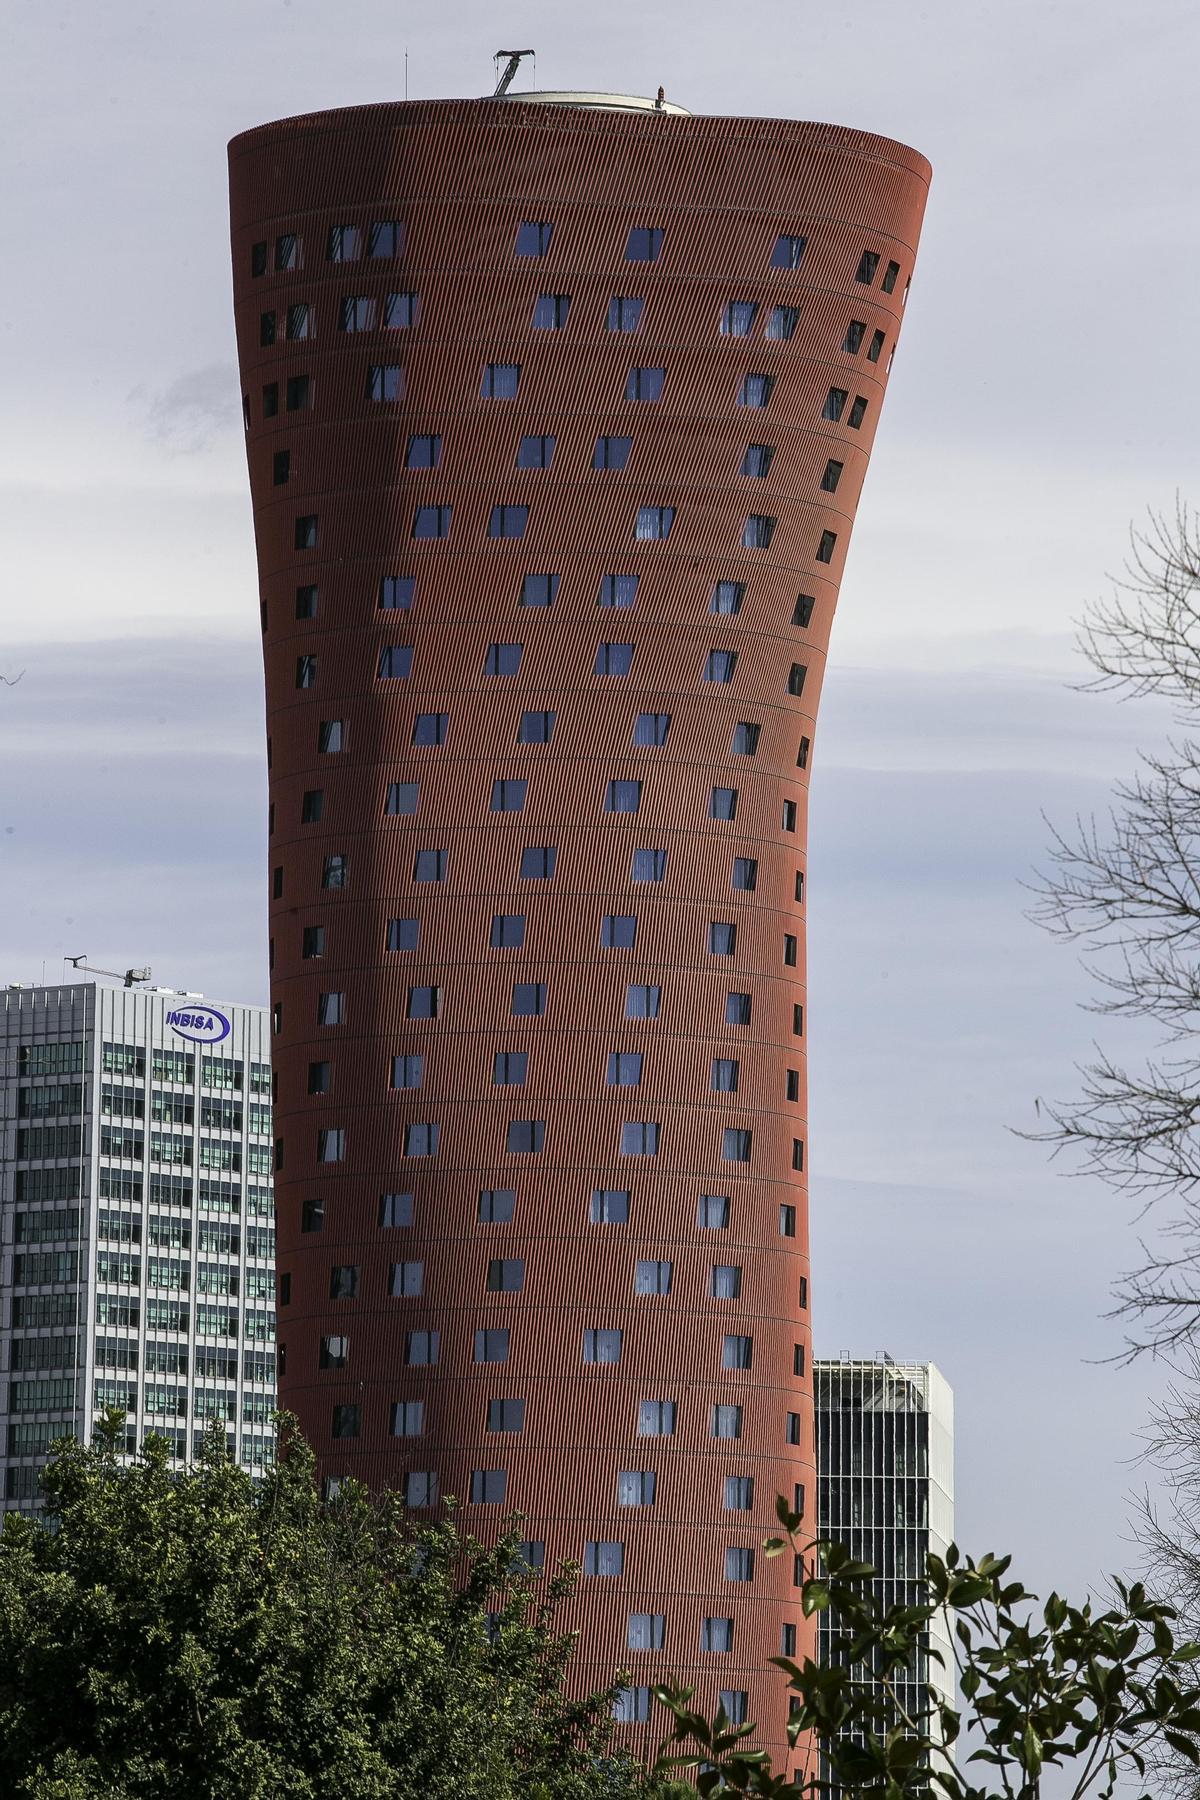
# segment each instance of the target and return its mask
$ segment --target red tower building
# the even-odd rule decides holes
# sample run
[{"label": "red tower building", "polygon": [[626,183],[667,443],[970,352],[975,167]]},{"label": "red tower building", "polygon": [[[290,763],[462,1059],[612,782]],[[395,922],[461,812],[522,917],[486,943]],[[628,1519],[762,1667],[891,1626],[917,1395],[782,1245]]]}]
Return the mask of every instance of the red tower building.
[{"label": "red tower building", "polygon": [[236,318],[259,566],[271,769],[271,898],[282,1397],[316,1445],[324,1472],[401,1488],[422,1516],[451,1494],[477,1533],[521,1510],[532,1561],[580,1560],[581,1680],[632,1671],[622,1716],[647,1719],[650,1684],[674,1672],[781,1744],[785,1710],[768,1657],[807,1643],[790,1563],[761,1556],[777,1493],[814,1500],[806,1200],[804,916],[806,800],[817,704],[837,589],[910,279],[930,168],[901,144],[823,124],[689,115],[634,99],[532,94],[496,100],[378,105],[292,119],[238,136],[230,147]]}]

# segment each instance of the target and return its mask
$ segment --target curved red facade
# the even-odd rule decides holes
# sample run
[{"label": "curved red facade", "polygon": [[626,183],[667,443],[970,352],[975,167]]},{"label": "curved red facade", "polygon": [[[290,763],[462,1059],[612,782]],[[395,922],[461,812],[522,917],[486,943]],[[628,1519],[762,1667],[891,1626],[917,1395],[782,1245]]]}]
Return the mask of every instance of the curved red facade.
[{"label": "curved red facade", "polygon": [[283,1402],[299,1414],[327,1472],[405,1488],[414,1507],[453,1494],[476,1532],[518,1508],[547,1562],[580,1558],[581,1678],[600,1683],[627,1665],[635,1720],[645,1688],[671,1671],[761,1720],[764,1743],[784,1738],[777,1676],[765,1667],[790,1625],[807,1642],[790,1565],[761,1556],[777,1492],[815,1502],[808,1313],[803,901],[808,761],[837,588],[910,277],[929,171],[919,155],[887,140],[823,125],[515,102],[385,104],[291,120],[239,136],[230,147],[236,316],[261,586],[271,766],[271,897]]}]

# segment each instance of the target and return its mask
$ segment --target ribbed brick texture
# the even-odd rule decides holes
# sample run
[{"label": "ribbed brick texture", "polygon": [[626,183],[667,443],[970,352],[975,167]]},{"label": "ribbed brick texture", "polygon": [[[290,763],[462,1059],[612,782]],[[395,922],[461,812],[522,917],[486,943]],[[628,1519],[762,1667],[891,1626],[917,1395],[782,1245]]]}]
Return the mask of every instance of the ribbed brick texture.
[{"label": "ribbed brick texture", "polygon": [[[696,1684],[700,1705],[743,1692],[769,1746],[784,1739],[777,1655],[786,1624],[809,1646],[789,1560],[762,1557],[777,1492],[815,1502],[808,1315],[803,894],[808,766],[834,603],[909,280],[929,174],[923,158],[891,141],[822,125],[453,100],[352,109],[269,125],[231,144],[233,280],[263,612],[272,809],[271,865],[282,1397],[315,1443],[324,1473],[399,1487],[430,1472],[484,1537],[514,1508],[551,1565],[599,1541],[625,1544],[621,1575],[584,1575],[575,1604],[582,1681],[605,1682],[624,1664],[636,1688],[673,1672]],[[627,1648],[630,1614],[664,1615],[662,1649]],[[594,1190],[629,1191],[627,1223],[592,1222]],[[654,1473],[653,1505],[620,1504],[622,1471]],[[626,398],[632,367],[666,370],[657,402]],[[584,1362],[588,1331],[622,1333],[618,1363]],[[516,397],[485,397],[487,364],[520,365]],[[674,1402],[673,1436],[640,1432],[645,1400]],[[613,295],[644,301],[636,332],[606,328]],[[625,468],[592,467],[598,437],[632,438]],[[488,535],[496,506],[529,508],[522,538]],[[480,1221],[481,1191],[516,1190],[511,1221]],[[656,261],[625,260],[632,227],[663,232]],[[489,1430],[491,1401],[524,1400],[520,1432]],[[517,467],[525,435],[554,437],[550,467]],[[562,329],[533,328],[541,295],[570,296]],[[446,538],[414,537],[418,508],[451,508]],[[638,537],[640,508],[675,509],[665,541]],[[610,781],[642,783],[637,813],[605,810]],[[658,1127],[656,1156],[621,1153],[628,1124]],[[596,673],[601,644],[634,645],[628,674]],[[638,577],[631,607],[600,606],[608,575]],[[613,1053],[642,1056],[640,1086],[609,1085]],[[545,984],[545,1012],[514,1016],[514,984]],[[553,225],[544,255],[516,254],[522,222]],[[477,1332],[507,1329],[507,1361],[476,1361]],[[525,575],[558,576],[550,606],[522,605]],[[407,468],[410,437],[438,436],[439,466]],[[496,1056],[526,1053],[525,1085],[495,1085]],[[638,1263],[669,1264],[669,1293],[639,1293]],[[707,1619],[733,1619],[731,1650],[701,1651]],[[518,741],[526,712],[554,713],[550,742]],[[380,1225],[383,1195],[411,1195],[411,1224]],[[637,916],[632,948],[604,943],[608,915]],[[480,1473],[505,1470],[503,1503],[471,1501]],[[493,811],[496,782],[527,782],[521,811]],[[417,715],[446,714],[443,743],[413,743]],[[523,915],[523,942],[493,948],[494,918]],[[520,644],[516,674],[488,674],[490,646]],[[756,1548],[752,1580],[726,1579],[728,1549]],[[660,989],[657,1017],[631,1017],[630,986]],[[521,876],[529,846],[555,849],[552,876]],[[389,920],[416,920],[417,948],[388,950]],[[540,1151],[510,1149],[512,1122],[538,1121]],[[636,720],[669,714],[666,743],[638,743]],[[392,1087],[395,1057],[421,1058],[418,1088]],[[407,610],[381,608],[382,583],[412,580]],[[773,266],[779,237],[806,239],[798,268]],[[660,851],[661,880],[633,880],[636,851]],[[728,1199],[727,1226],[698,1224],[704,1195]],[[728,1478],[753,1477],[750,1510],[729,1510]],[[718,581],[744,587],[736,614],[713,612]],[[489,1290],[489,1268],[519,1263],[519,1290]],[[400,225],[395,254],[371,254],[375,224]],[[739,1407],[737,1438],[714,1437],[715,1407]],[[772,451],[765,477],[740,473],[749,444]],[[720,1297],[713,1266],[740,1269],[740,1295]],[[743,404],[748,375],[770,378],[766,407]],[[712,924],[736,925],[733,954],[713,953]],[[749,517],[774,521],[764,547],[745,546]],[[734,817],[713,817],[713,789],[736,789]],[[340,1022],[321,1024],[322,995],[342,995]],[[341,721],[342,749],[319,749],[328,721]],[[414,1363],[433,1331],[438,1361]]]}]

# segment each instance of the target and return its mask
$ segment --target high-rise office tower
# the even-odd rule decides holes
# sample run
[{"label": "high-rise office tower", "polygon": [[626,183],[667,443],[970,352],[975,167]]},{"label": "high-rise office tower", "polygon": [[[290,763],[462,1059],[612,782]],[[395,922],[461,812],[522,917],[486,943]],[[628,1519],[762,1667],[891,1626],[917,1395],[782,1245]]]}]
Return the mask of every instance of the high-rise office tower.
[{"label": "high-rise office tower", "polygon": [[[872,1590],[882,1604],[917,1604],[924,1597],[916,1590],[930,1553],[944,1555],[954,1536],[954,1398],[950,1386],[934,1364],[897,1362],[885,1360],[818,1361],[814,1367],[818,1478],[816,1536],[845,1544],[855,1558],[871,1564],[876,1572]],[[955,1696],[954,1659],[948,1633],[935,1621],[917,1666],[895,1684],[911,1712],[920,1713],[926,1706],[925,1683],[952,1704]],[[820,1614],[820,1651],[823,1660],[836,1654],[829,1614]],[[929,1656],[930,1648],[939,1652],[943,1661]]]},{"label": "high-rise office tower", "polygon": [[830,125],[688,114],[636,98],[539,94],[355,108],[267,124],[230,145],[235,310],[259,567],[271,774],[270,870],[283,1398],[300,1416],[327,1474],[400,1487],[416,1509],[455,1495],[472,1530],[521,1509],[532,1559],[581,1561],[582,1677],[634,1671],[621,1716],[645,1720],[652,1681],[673,1668],[781,1741],[784,1703],[765,1660],[804,1628],[789,1570],[760,1556],[776,1498],[813,1482],[806,1199],[804,915],[807,779],[834,602],[908,290],[930,169],[904,145]]},{"label": "high-rise office tower", "polygon": [[90,1439],[95,1418],[111,1405],[126,1411],[127,1449],[134,1450],[150,1429],[165,1435],[175,1456],[186,1460],[211,1417],[225,1421],[231,1451],[249,1468],[261,1467],[272,1454],[276,1367],[269,1037],[265,1010],[159,989],[122,989],[83,981],[60,985],[6,988],[0,1017],[0,1490],[6,1510],[39,1506],[38,1476],[50,1442],[65,1435]]}]

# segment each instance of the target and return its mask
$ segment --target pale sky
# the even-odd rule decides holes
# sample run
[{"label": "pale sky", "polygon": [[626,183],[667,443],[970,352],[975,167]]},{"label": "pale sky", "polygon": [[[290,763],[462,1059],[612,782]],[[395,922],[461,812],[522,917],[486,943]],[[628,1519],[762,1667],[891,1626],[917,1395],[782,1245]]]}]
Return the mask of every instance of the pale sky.
[{"label": "pale sky", "polygon": [[814,755],[810,883],[812,1225],[817,1349],[935,1359],[957,1391],[959,1541],[1013,1551],[1028,1580],[1078,1589],[1137,1560],[1126,1521],[1153,1368],[1114,1369],[1120,1331],[1103,1317],[1109,1281],[1137,1252],[1127,1202],[1048,1167],[1044,1150],[1013,1135],[1032,1124],[1034,1096],[1067,1095],[1096,1023],[1076,1007],[1087,991],[1070,958],[1027,923],[1023,888],[1054,820],[1095,809],[1162,720],[1073,690],[1072,620],[1121,561],[1128,520],[1184,491],[1196,499],[1194,310],[1200,285],[1194,83],[1200,28],[1194,0],[1016,0],[986,8],[963,0],[858,0],[852,8],[618,0],[588,11],[555,4],[409,9],[375,0],[120,0],[105,8],[10,0],[0,81],[0,220],[8,256],[0,301],[0,525],[4,540],[0,673],[25,675],[0,701],[0,979],[57,978],[67,953],[113,968],[149,962],[164,982],[253,1001],[265,999],[265,805],[256,583],[231,319],[224,145],[234,132],[293,112],[403,97],[407,49],[411,98],[488,93],[497,42],[537,46],[537,85],[666,94],[693,110],[821,118],[898,136],[932,158],[934,183],[905,325],[847,568]]}]

